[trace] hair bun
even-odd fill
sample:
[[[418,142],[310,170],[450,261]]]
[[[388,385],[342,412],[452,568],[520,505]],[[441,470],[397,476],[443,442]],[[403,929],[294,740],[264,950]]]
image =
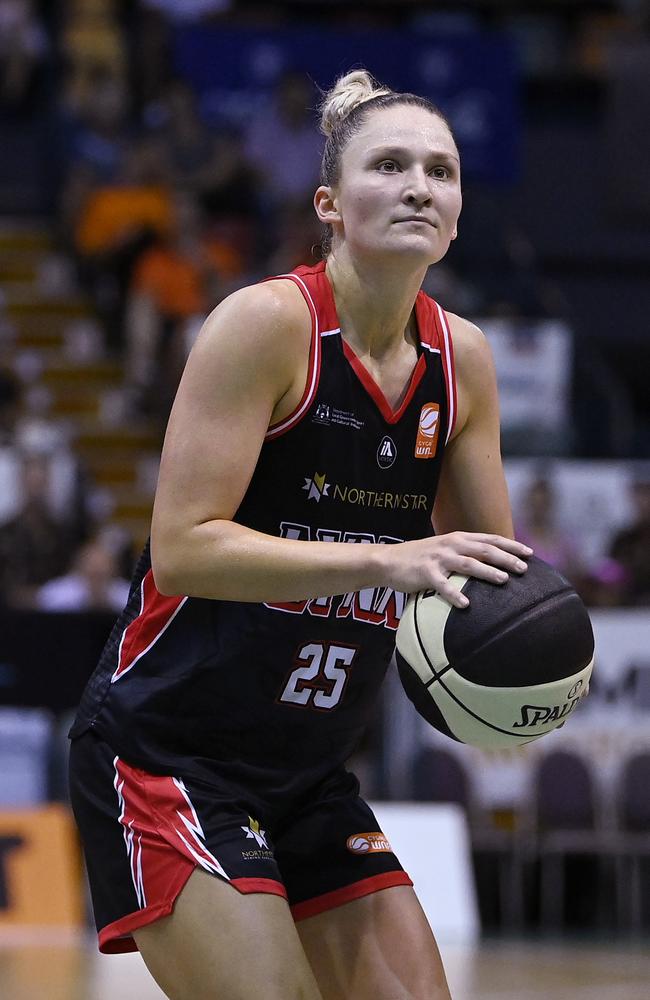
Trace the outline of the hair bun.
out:
[[[331,89],[326,93],[321,105],[321,130],[328,138],[337,126],[358,106],[371,99],[393,93],[390,89],[378,84],[367,70],[355,70],[340,77]]]

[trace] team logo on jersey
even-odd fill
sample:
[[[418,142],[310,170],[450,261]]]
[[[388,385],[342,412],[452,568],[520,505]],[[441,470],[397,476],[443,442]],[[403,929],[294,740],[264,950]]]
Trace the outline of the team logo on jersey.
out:
[[[349,851],[356,854],[363,854],[385,852],[392,852],[391,844],[382,832],[367,832],[350,836],[347,840],[346,846]]]
[[[242,826],[241,828],[246,834],[246,838],[255,840],[259,848],[269,849],[266,839],[266,831],[262,830],[258,821],[249,816],[249,826]]]
[[[302,489],[308,491],[308,499],[313,499],[317,502],[320,502],[321,497],[329,497],[328,492],[331,484],[325,482],[326,474],[315,473],[312,478],[305,478],[305,484]]]
[[[392,439],[388,436],[384,436],[379,445],[377,451],[377,461],[380,468],[385,469],[390,468],[394,463],[396,458],[397,452],[396,446]]]
[[[415,457],[421,459],[428,459],[434,457],[437,446],[440,422],[439,404],[432,402],[425,404],[421,409],[414,453]]]
[[[319,403],[316,408],[312,418],[314,422],[329,425],[331,422],[331,407],[327,404]]]

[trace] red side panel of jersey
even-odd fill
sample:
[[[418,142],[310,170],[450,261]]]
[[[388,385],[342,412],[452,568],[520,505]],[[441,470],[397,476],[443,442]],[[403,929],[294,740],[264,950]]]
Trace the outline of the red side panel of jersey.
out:
[[[158,592],[154,582],[152,571],[148,570],[141,583],[141,601],[139,614],[127,627],[123,633],[119,646],[117,667],[111,679],[112,684],[129,671],[153,646],[166,630],[187,599],[183,596],[165,597]]]

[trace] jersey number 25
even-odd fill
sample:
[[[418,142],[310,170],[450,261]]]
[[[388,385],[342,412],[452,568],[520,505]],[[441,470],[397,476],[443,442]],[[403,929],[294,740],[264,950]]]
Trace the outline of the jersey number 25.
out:
[[[357,652],[356,647],[323,643],[313,642],[304,645],[297,652],[295,659],[297,665],[290,674],[279,698],[280,702],[300,706],[306,706],[321,710],[331,710],[339,704],[347,684],[350,669]]]

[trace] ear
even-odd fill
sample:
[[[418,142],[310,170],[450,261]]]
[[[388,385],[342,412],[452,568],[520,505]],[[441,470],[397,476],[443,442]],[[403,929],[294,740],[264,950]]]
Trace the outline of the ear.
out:
[[[454,229],[451,235],[451,239],[452,241],[456,239],[458,235],[457,229],[455,226]]]
[[[315,193],[313,202],[316,213],[320,221],[325,224],[331,224],[342,221],[338,209],[336,196],[332,188],[323,185],[318,187]]]

